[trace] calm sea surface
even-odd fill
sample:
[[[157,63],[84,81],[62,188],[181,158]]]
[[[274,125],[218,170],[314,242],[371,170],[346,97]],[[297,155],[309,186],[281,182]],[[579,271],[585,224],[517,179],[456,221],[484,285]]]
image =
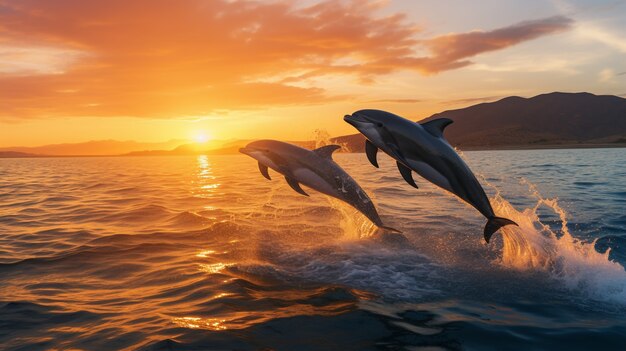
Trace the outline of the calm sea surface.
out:
[[[420,190],[405,184],[391,159],[381,155],[381,169],[369,165],[364,154],[339,154],[334,157],[372,196],[385,223],[403,231],[408,241],[376,231],[366,219],[346,205],[313,191],[309,199],[294,192],[276,172],[270,182],[259,173],[255,160],[240,156],[0,159],[0,350],[574,350],[626,350],[626,149],[591,149],[585,150],[501,151],[467,152],[463,156],[481,180],[498,214],[516,221],[521,227],[508,227],[487,246],[481,236],[485,219],[474,209],[416,176]]]

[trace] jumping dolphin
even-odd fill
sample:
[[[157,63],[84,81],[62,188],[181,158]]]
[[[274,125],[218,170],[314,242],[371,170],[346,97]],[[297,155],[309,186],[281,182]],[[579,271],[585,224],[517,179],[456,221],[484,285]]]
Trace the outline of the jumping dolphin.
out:
[[[272,140],[259,140],[251,143],[238,151],[257,160],[260,172],[266,179],[271,180],[268,171],[268,167],[285,176],[287,183],[297,192],[305,196],[309,196],[300,186],[300,183],[325,194],[346,202],[363,214],[378,227],[399,233],[396,229],[384,226],[372,201],[355,180],[351,177],[337,164],[332,159],[332,153],[341,147],[337,145],[327,145],[314,150],[310,150],[288,143]]]
[[[374,166],[378,167],[376,155],[379,148],[396,160],[398,168],[405,181],[414,187],[418,188],[412,177],[412,171],[416,172],[424,178],[438,186],[456,195],[475,208],[489,220],[484,229],[484,237],[487,243],[493,234],[503,226],[516,223],[506,218],[496,217],[489,201],[482,187],[470,169],[443,136],[443,129],[454,121],[446,118],[436,119],[422,124],[416,123],[385,111],[368,109],[359,111],[344,117],[345,121],[353,126],[367,138],[365,147],[368,159]]]

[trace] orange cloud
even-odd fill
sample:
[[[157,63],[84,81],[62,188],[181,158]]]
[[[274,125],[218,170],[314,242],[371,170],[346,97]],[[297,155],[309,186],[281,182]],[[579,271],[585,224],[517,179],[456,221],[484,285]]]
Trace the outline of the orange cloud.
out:
[[[346,2],[326,1],[303,8],[290,1],[265,2],[259,1],[196,0],[180,1],[154,0],[133,1],[121,0],[93,1],[71,0],[0,0],[0,85],[0,120],[42,117],[78,116],[128,116],[160,118],[202,116],[216,110],[241,109],[286,105],[319,103],[344,97],[329,96],[322,87],[304,87],[299,83],[315,76],[334,74],[353,74],[366,83],[375,76],[406,69],[434,73],[467,65],[467,59],[480,53],[500,49],[547,34],[567,29],[572,21],[561,17],[523,23],[493,31],[452,34],[421,41],[415,38],[419,30],[401,14],[379,16],[379,2],[350,1]],[[421,45],[433,54],[429,57],[415,57],[414,50]],[[5,64],[17,56],[20,63]]]
[[[467,59],[482,53],[503,49],[511,46],[549,34],[561,32],[571,28],[574,21],[566,17],[556,16],[543,19],[523,22],[510,26],[490,31],[474,31],[467,33],[444,35],[422,42],[434,55],[417,62],[422,65],[421,69],[429,73],[433,73],[465,66],[473,63]]]

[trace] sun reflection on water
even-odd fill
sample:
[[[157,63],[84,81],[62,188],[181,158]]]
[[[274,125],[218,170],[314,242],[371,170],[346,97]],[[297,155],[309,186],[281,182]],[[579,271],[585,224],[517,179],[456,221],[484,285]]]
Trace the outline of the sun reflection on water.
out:
[[[193,195],[198,197],[205,198],[209,198],[213,196],[215,191],[222,185],[215,182],[216,177],[213,175],[213,171],[211,165],[209,161],[208,156],[204,155],[200,155],[197,157],[198,171],[196,175],[198,179],[193,182],[199,186],[193,191]]]
[[[223,292],[223,293],[216,294],[216,295],[211,298],[214,299],[219,299],[225,297],[231,296],[234,294],[230,293]]]
[[[196,254],[196,258],[197,257],[205,258],[211,255],[216,253],[216,251],[212,250],[201,250]]]
[[[217,319],[211,318],[205,319],[198,317],[177,317],[172,319],[174,323],[182,327],[193,329],[200,329],[214,330],[216,331],[221,330],[225,330],[228,328],[223,324],[227,321],[223,319]]]
[[[219,263],[209,264],[201,264],[199,265],[199,269],[200,271],[212,274],[216,274],[220,273],[224,269],[233,265],[232,263],[227,263],[217,262]]]

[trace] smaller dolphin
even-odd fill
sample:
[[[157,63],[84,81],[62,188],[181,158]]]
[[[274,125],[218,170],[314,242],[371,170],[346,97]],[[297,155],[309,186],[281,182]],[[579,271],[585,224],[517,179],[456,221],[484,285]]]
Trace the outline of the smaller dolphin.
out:
[[[484,229],[484,237],[487,243],[493,234],[503,226],[516,223],[506,218],[496,217],[489,201],[482,187],[470,169],[443,136],[443,129],[454,121],[442,118],[419,124],[385,111],[368,109],[359,111],[344,117],[345,121],[353,126],[366,137],[366,153],[369,160],[374,166],[378,167],[376,155],[379,148],[396,160],[398,169],[407,183],[416,188],[418,187],[412,177],[412,171],[416,172],[426,179],[438,186],[456,195],[475,208],[489,220]]]
[[[291,188],[302,195],[309,196],[299,185],[303,184],[324,194],[331,196],[349,204],[363,214],[373,223],[380,228],[396,232],[400,232],[393,228],[384,226],[372,201],[355,180],[351,177],[337,164],[332,159],[332,153],[341,147],[337,145],[327,145],[314,150],[310,150],[291,144],[274,140],[259,140],[251,143],[238,151],[257,160],[259,169],[262,175],[270,181],[268,167],[283,175]]]

